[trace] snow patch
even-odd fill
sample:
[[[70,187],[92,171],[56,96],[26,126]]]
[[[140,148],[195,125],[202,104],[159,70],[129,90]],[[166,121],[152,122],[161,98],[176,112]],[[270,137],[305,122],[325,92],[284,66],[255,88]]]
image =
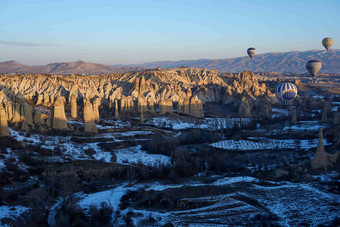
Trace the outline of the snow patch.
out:
[[[171,158],[167,156],[158,154],[149,154],[142,150],[141,149],[141,145],[137,145],[139,146],[127,148],[115,150],[115,154],[117,158],[116,162],[119,163],[124,164],[128,163],[132,164],[136,164],[140,163],[149,166],[166,166],[171,165]]]

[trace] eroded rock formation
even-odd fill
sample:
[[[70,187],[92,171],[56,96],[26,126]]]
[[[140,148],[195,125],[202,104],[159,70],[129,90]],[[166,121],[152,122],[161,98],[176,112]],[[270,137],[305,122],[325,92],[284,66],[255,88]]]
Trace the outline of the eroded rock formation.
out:
[[[9,136],[10,134],[9,132],[7,119],[7,115],[3,106],[1,102],[0,103],[0,137],[3,136]]]
[[[333,167],[333,163],[335,163],[338,157],[338,153],[333,154],[329,154],[325,152],[325,150],[323,140],[323,131],[321,127],[319,129],[319,139],[318,146],[313,159],[311,163],[311,167],[314,169],[323,169],[327,171],[329,169]]]
[[[171,100],[167,99],[168,100],[161,100],[159,103],[159,114],[162,115],[166,113],[172,113],[173,111],[173,104]]]
[[[98,130],[95,123],[95,116],[93,111],[93,107],[91,103],[88,99],[85,99],[84,102],[84,114],[83,112],[84,118],[85,128],[85,132],[93,133],[97,133],[98,131]]]
[[[52,111],[52,125],[53,129],[62,130],[67,130],[68,128],[64,105],[65,101],[63,97],[59,95],[54,103],[54,105]]]

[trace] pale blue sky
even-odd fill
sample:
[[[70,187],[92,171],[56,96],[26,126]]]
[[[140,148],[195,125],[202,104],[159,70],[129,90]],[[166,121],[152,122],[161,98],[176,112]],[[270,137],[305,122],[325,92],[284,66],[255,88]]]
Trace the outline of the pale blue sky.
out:
[[[131,64],[163,60],[171,60],[224,58],[245,56],[247,47],[255,47],[258,53],[299,50],[322,49],[321,40],[325,37],[332,36],[335,42],[332,48],[340,48],[340,0],[194,0],[169,0],[165,1],[157,0],[80,0],[0,0],[0,62],[14,59],[25,64],[45,64],[53,62],[81,60],[107,64]]]

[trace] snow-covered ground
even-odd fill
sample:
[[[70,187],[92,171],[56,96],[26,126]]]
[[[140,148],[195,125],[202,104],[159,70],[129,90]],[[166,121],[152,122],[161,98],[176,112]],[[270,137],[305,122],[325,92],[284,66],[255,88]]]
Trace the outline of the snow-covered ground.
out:
[[[0,160],[0,173],[2,169],[6,167],[5,166],[4,160]]]
[[[279,117],[281,115],[285,116],[289,116],[289,111],[285,109],[277,108],[272,108],[272,112],[275,113],[279,113],[277,114],[273,114],[273,118]]]
[[[20,215],[29,210],[27,207],[21,206],[0,206],[0,226],[6,227],[9,226],[1,222],[2,219],[5,218],[13,219],[13,220],[19,217]]]
[[[92,159],[101,160],[105,162],[111,162],[112,154],[109,152],[105,152],[98,146],[99,142],[85,143],[78,143],[72,142],[70,136],[50,136],[35,134],[31,133],[29,137],[25,132],[20,132],[10,128],[10,132],[13,138],[14,138],[18,141],[24,141],[33,145],[40,145],[40,147],[46,149],[51,150],[51,156],[53,151],[59,150],[65,155],[72,158],[77,159]],[[119,160],[121,163],[127,159],[133,160],[127,163],[137,163],[140,161],[143,163],[147,163],[147,165],[151,165],[152,157],[155,158],[155,165],[159,164],[160,161],[163,166],[167,161],[167,156],[157,156],[155,155],[151,156],[137,148],[133,147],[134,148],[127,148],[124,154],[124,149],[120,150],[117,150],[117,154],[121,155]],[[148,135],[154,133],[150,131],[127,131],[129,132],[109,133],[105,133],[99,134],[90,138],[92,139],[97,138],[110,138],[115,142],[119,142],[124,140],[118,140],[114,138],[117,137],[122,138],[126,137],[130,137],[138,135]],[[95,153],[90,156],[85,152],[90,149]],[[129,157],[133,155],[133,158]]]
[[[97,123],[96,126],[97,128],[102,130],[109,129],[127,128],[129,128],[131,127],[131,123],[127,121],[115,120],[101,120],[105,125]],[[70,120],[68,120],[68,124],[75,124],[84,125],[84,122],[80,121]]]
[[[320,127],[324,129],[328,127],[329,127],[329,125],[324,123],[320,123],[317,121],[301,121],[296,125],[287,125],[282,129],[284,130],[301,131],[318,131],[318,130]]]
[[[261,141],[245,140],[223,140],[209,145],[216,148],[217,148],[229,150],[262,150],[287,149],[303,149],[307,150],[314,147],[317,147],[318,141],[318,139],[310,140],[296,140],[292,139],[284,140],[278,140],[263,138],[249,138],[252,139],[256,139]],[[324,145],[328,145],[326,140],[324,138]]]
[[[199,220],[210,221],[217,223],[229,223],[233,220],[244,220],[263,213],[266,209],[279,218],[279,223],[283,225],[294,225],[300,223],[309,223],[313,225],[326,224],[335,218],[340,216],[338,212],[334,209],[336,205],[340,200],[340,196],[322,191],[310,184],[304,183],[296,183],[284,182],[277,184],[274,182],[266,182],[275,186],[261,186],[257,184],[260,181],[256,178],[244,176],[236,177],[217,177],[213,183],[207,183],[189,182],[182,184],[175,184],[168,185],[157,182],[151,183],[127,184],[123,184],[109,190],[90,194],[82,194],[78,203],[82,208],[88,208],[92,205],[99,207],[101,203],[108,203],[116,212],[124,194],[130,191],[136,191],[142,189],[149,191],[153,190],[157,191],[161,191],[172,188],[179,188],[187,186],[195,187],[210,186],[233,186],[234,184],[247,183],[247,187],[243,186],[235,192],[210,196],[181,198],[180,201],[192,203],[207,203],[201,207],[168,212],[164,211],[160,212],[142,209],[130,208],[120,211],[122,216],[131,210],[134,214],[132,218],[136,226],[141,225],[143,220],[147,220],[150,215],[157,221],[156,225],[162,225],[168,222],[179,225],[184,225],[185,221],[198,224],[192,226],[200,225]],[[258,201],[260,206],[245,201],[239,197]],[[246,221],[243,223],[250,223]]]
[[[140,145],[137,145],[139,146],[127,148],[115,150],[115,154],[117,158],[116,162],[118,163],[125,164],[127,163],[132,164],[136,164],[140,163],[149,166],[166,166],[171,165],[171,158],[167,156],[163,155],[155,154],[149,154],[146,152],[142,150]]]
[[[176,119],[164,117],[159,117],[161,118],[154,118],[149,120],[147,123],[156,127],[173,129],[174,130],[182,130],[191,128],[212,129],[220,129],[221,127],[226,128],[232,128],[235,124],[239,125],[237,126],[249,124],[250,120],[249,118],[233,118],[229,119],[225,118],[217,118],[193,119],[186,119],[188,120],[180,119]]]

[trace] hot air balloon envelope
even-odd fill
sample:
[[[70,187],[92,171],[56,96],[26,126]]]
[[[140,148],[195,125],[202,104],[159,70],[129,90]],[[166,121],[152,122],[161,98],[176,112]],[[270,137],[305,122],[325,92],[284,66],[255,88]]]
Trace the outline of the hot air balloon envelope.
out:
[[[326,39],[325,37],[322,41],[322,45],[326,48],[327,52],[333,44],[334,43],[332,38],[328,37]]]
[[[296,86],[296,85],[293,84],[288,82],[283,82],[279,84],[278,84],[275,89],[275,93],[277,98],[283,105],[290,105],[297,95],[298,90]]]
[[[256,49],[251,47],[252,48],[248,48],[247,50],[247,54],[248,54],[250,58],[253,58],[256,52]]]
[[[306,68],[308,72],[313,76],[311,77],[315,77],[320,70],[322,66],[322,63],[318,60],[311,60],[306,63]]]

